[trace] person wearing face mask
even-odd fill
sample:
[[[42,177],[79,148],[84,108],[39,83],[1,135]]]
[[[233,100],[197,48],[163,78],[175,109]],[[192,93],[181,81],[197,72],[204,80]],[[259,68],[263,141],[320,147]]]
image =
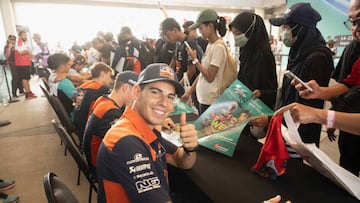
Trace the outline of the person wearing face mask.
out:
[[[240,65],[238,75],[238,79],[254,92],[254,97],[261,99],[267,106],[273,109],[275,105],[277,85],[276,66],[275,61],[269,42],[269,38],[262,18],[254,13],[246,12],[242,12],[236,16],[234,20],[230,23],[229,27],[233,34],[236,46],[240,47]]]
[[[333,69],[333,61],[331,51],[326,47],[326,43],[320,32],[316,27],[317,22],[321,20],[320,14],[307,3],[298,3],[291,6],[282,17],[270,19],[270,24],[277,26],[282,26],[282,37],[284,45],[290,47],[287,69],[297,75],[301,80],[306,81],[314,80],[323,86],[328,86],[331,73]],[[280,106],[284,106],[289,104],[295,102],[318,108],[323,108],[324,100],[316,99],[307,100],[300,97],[299,94],[294,87],[290,83],[292,80],[284,76],[282,88]],[[321,124],[302,124],[299,128],[300,135],[304,143],[314,143],[319,146],[321,128]],[[268,123],[260,119],[257,122],[253,121],[252,125],[260,125]],[[266,120],[269,118],[265,117],[263,118]]]

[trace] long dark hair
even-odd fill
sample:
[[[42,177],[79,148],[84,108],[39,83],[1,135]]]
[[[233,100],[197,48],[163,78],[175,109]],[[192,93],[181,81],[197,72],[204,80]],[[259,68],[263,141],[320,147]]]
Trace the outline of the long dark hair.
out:
[[[219,18],[215,21],[206,22],[204,23],[205,25],[212,24],[213,24],[214,28],[218,31],[221,37],[224,37],[226,34],[227,30],[226,25],[226,21],[224,17],[217,17]]]

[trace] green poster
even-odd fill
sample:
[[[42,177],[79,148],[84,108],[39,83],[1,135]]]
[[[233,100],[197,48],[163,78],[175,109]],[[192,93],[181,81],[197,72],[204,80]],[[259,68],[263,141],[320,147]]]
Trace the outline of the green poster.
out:
[[[250,120],[261,115],[272,115],[273,111],[268,107],[259,99],[252,99],[253,93],[244,84],[237,80],[233,82],[233,83],[194,123],[199,134],[199,143],[200,145],[210,149],[228,156],[233,156],[236,144],[243,129]]]
[[[188,123],[194,123],[198,132],[199,139],[198,141],[200,145],[228,156],[232,157],[238,140],[242,131],[249,121],[258,116],[263,115],[272,115],[273,111],[268,107],[259,99],[252,99],[253,93],[245,85],[236,79],[230,87],[226,89],[224,93],[199,117],[197,117],[196,112],[186,104],[178,101],[174,102],[174,111],[171,115],[171,117],[175,123],[179,123],[179,114],[184,111],[187,115],[187,119]],[[182,146],[182,142],[180,136],[180,132],[175,129],[170,132],[162,131],[162,136],[169,141],[178,146]]]

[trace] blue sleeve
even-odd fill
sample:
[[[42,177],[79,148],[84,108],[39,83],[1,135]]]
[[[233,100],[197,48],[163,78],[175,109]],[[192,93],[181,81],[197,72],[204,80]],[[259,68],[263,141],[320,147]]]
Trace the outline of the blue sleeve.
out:
[[[60,81],[58,86],[58,90],[59,88],[68,98],[72,99],[73,95],[73,92],[77,90],[76,89],[73,84],[69,79],[65,79],[61,81]]]
[[[118,182],[123,186],[131,202],[144,203],[156,203],[170,201],[169,193],[167,192],[166,185],[167,183],[160,177],[156,174],[159,172],[152,160],[150,149],[142,140],[134,136],[126,136],[116,143],[108,160],[107,161],[108,167],[112,170],[111,172],[116,180]]]

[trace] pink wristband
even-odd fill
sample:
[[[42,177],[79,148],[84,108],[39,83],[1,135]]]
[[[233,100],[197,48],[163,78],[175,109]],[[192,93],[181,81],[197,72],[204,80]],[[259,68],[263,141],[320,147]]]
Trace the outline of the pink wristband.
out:
[[[334,128],[335,124],[335,111],[331,110],[328,110],[327,112],[326,125],[328,129],[330,128]]]

